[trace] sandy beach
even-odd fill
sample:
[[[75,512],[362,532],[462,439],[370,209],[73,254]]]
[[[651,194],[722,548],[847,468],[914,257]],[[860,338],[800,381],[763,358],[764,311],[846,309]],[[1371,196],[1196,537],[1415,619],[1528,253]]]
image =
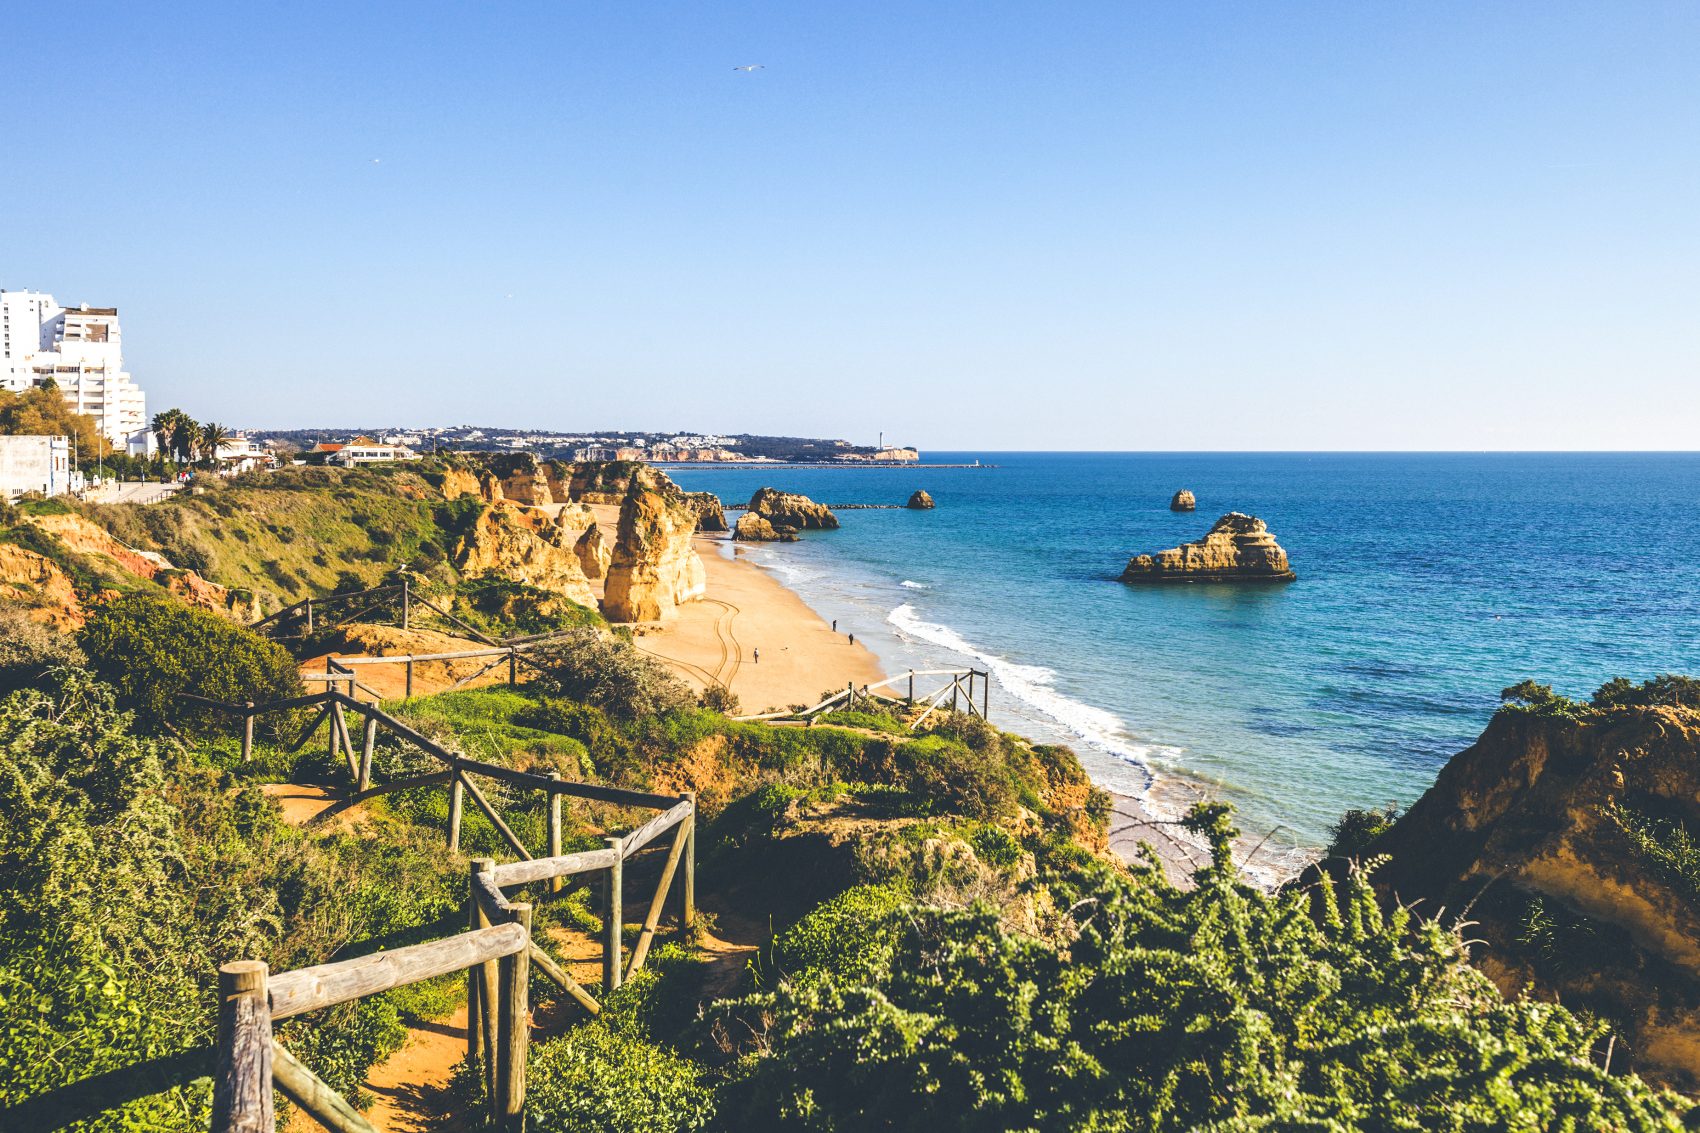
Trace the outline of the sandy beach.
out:
[[[885,676],[875,655],[860,644],[850,645],[846,633],[837,633],[799,597],[758,566],[739,557],[724,557],[725,536],[697,535],[697,548],[706,569],[705,597],[681,606],[675,616],[637,637],[639,649],[666,662],[695,688],[721,682],[737,695],[745,713],[819,702],[825,690],[880,681]]]
[[[635,641],[640,650],[665,662],[696,690],[714,683],[727,685],[738,698],[744,714],[819,702],[825,690],[877,682],[885,676],[875,655],[861,644],[851,645],[845,632],[837,632],[794,593],[763,569],[741,558],[727,533],[698,534],[693,541],[705,567],[706,587],[703,598],[686,603],[661,623],[642,627]],[[618,507],[596,504],[592,509],[602,530],[611,533],[618,528]]]

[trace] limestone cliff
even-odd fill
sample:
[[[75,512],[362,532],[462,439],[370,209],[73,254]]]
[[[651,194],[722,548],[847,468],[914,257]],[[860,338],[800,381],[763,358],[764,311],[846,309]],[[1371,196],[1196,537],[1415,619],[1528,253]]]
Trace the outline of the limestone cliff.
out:
[[[752,542],[773,542],[796,541],[798,537],[792,528],[778,529],[763,516],[747,511],[737,522],[732,537],[735,541]]]
[[[605,578],[610,562],[611,556],[598,525],[593,520],[589,527],[585,529],[575,545],[574,549],[584,574],[592,580]]]
[[[1261,519],[1233,511],[1222,516],[1202,539],[1154,554],[1137,555],[1130,559],[1120,579],[1125,582],[1220,581],[1287,581],[1296,577],[1289,565],[1286,553],[1276,542]]]
[[[704,532],[727,532],[728,525],[722,504],[718,496],[710,492],[685,493],[685,498],[696,512],[698,530]]]
[[[1662,706],[1583,712],[1578,719],[1508,709],[1498,714],[1474,745],[1452,758],[1430,790],[1393,827],[1362,850],[1362,855],[1391,855],[1376,877],[1391,897],[1429,911],[1467,912],[1472,936],[1484,941],[1473,958],[1508,993],[1524,991],[1611,1019],[1623,1035],[1616,1051],[1636,1069],[1689,1090],[1700,1084],[1700,873],[1693,847],[1700,842],[1700,710]]]
[[[1193,492],[1187,489],[1180,489],[1173,496],[1170,503],[1170,510],[1176,512],[1189,512],[1196,509],[1196,499]]]
[[[918,489],[911,496],[905,506],[913,510],[932,510],[935,506],[935,502],[928,492]]]
[[[748,506],[749,513],[764,517],[778,529],[789,528],[796,530],[831,530],[840,527],[837,517],[824,505],[819,504],[802,495],[781,492],[776,489],[763,487],[753,495]]]
[[[522,582],[560,595],[594,609],[595,599],[575,548],[570,530],[544,510],[504,503],[488,507],[456,542],[450,554],[454,564],[467,578],[496,577]]]
[[[618,530],[606,577],[603,608],[605,616],[613,622],[644,622],[660,620],[672,613],[678,604],[701,596],[705,588],[705,569],[691,542],[697,525],[697,513],[673,483],[661,474],[645,468],[633,475],[621,506]]]

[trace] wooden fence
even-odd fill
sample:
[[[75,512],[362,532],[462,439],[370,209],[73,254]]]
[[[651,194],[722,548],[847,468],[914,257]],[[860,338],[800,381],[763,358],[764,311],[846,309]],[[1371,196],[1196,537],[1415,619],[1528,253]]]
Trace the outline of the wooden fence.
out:
[[[972,668],[965,671],[947,670],[910,670],[899,676],[858,687],[852,682],[845,689],[806,709],[779,711],[735,717],[739,721],[795,721],[808,723],[829,711],[853,711],[860,700],[885,707],[897,705],[914,710],[906,725],[913,732],[949,699],[949,710],[966,712],[984,719],[988,719],[990,674]],[[917,699],[916,678],[948,677],[936,691],[924,693]],[[906,683],[906,695],[899,697],[893,690]],[[979,704],[975,703],[976,687],[979,692]]]
[[[533,968],[592,1015],[600,1011],[600,1002],[531,939],[532,905],[508,900],[503,889],[542,883],[547,894],[559,894],[572,876],[600,882],[603,922],[602,990],[611,991],[643,967],[670,894],[677,890],[680,927],[687,932],[695,922],[695,794],[675,796],[566,780],[486,763],[454,753],[373,705],[332,687],[319,694],[256,705],[188,698],[239,717],[250,746],[255,716],[318,704],[320,711],[296,743],[300,746],[328,721],[331,751],[346,756],[353,784],[346,801],[314,818],[314,825],[361,801],[402,788],[444,786],[449,792],[448,847],[459,849],[464,800],[470,797],[518,860],[502,864],[486,857],[472,861],[467,902],[468,930],[456,936],[286,973],[271,974],[260,961],[238,961],[220,968],[220,1014],[214,1077],[214,1133],[248,1133],[273,1130],[272,1089],[274,1085],[325,1128],[340,1133],[371,1133],[372,1127],[354,1108],[275,1041],[270,1027],[283,1019],[459,971],[468,972],[468,1056],[482,1071],[493,1122],[504,1132],[522,1129],[529,1026],[529,979]],[[624,835],[606,835],[601,848],[563,854],[562,800],[568,796],[660,812]],[[481,777],[547,793],[546,846],[534,857],[473,779]],[[628,955],[624,948],[626,862],[671,830],[673,834],[637,938]],[[372,748],[382,727],[440,761],[443,769],[377,785],[371,783]],[[350,711],[363,719],[361,751],[356,755],[347,716]]]
[[[400,582],[364,589],[310,597],[297,602],[251,624],[249,628],[278,637],[310,636],[318,630],[332,628],[381,613],[396,618],[400,628],[410,629],[418,608],[435,615],[474,639],[492,646],[500,644],[480,630],[413,590],[410,580],[403,578]]]

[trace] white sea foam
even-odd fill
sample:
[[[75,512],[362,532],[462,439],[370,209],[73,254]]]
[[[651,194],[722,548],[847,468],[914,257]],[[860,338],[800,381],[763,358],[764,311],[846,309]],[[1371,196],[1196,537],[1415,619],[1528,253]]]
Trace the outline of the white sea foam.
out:
[[[1122,720],[1111,713],[1073,699],[1054,689],[1055,671],[1043,666],[1020,664],[976,647],[950,627],[922,620],[910,603],[904,603],[889,613],[887,621],[903,636],[924,641],[964,655],[982,664],[1008,693],[1076,737],[1101,750],[1142,768],[1150,778],[1152,749],[1129,738]]]
[[[900,584],[903,588],[914,590],[924,590],[931,588],[926,584],[911,580],[905,579]]]

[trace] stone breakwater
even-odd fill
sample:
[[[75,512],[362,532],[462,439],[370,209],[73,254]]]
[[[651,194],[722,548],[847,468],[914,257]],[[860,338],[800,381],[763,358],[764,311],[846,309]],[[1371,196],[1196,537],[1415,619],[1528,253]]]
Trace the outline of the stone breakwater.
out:
[[[1232,511],[1221,517],[1204,537],[1158,553],[1137,555],[1129,559],[1120,580],[1129,583],[1211,581],[1290,581],[1296,577],[1289,564],[1287,556],[1261,519]]]

